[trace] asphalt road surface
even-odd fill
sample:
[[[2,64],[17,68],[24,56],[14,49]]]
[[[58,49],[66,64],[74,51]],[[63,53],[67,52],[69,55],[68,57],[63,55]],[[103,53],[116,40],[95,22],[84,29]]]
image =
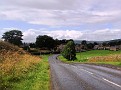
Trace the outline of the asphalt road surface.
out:
[[[49,57],[49,61],[51,70],[51,76],[52,88],[50,89],[55,90],[121,90],[121,71],[113,69],[100,66],[84,64],[67,64],[60,62],[62,61],[57,60],[57,56],[59,55],[54,55]]]

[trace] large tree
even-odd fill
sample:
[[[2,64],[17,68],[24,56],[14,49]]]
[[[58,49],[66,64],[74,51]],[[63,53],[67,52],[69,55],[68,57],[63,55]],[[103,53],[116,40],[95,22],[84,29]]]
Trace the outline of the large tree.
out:
[[[68,60],[75,60],[76,58],[76,53],[74,41],[69,41],[64,48],[62,52],[62,56]]]
[[[17,30],[13,30],[5,32],[2,36],[2,40],[3,39],[8,42],[13,44],[16,45],[20,46],[22,43],[22,39],[23,41],[22,36],[23,36],[21,31]]]
[[[41,36],[43,35],[39,35],[36,39],[36,46],[40,48],[46,48],[50,49],[50,50],[54,48],[55,44],[55,40],[51,37],[46,35]]]

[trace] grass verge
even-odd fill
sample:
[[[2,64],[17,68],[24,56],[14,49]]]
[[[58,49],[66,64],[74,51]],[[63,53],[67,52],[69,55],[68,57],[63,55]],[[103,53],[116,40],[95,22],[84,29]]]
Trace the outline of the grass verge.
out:
[[[1,41],[0,42],[0,90],[49,90],[50,79],[49,68],[48,60],[48,56],[46,55],[39,57],[41,56],[34,56],[24,51],[23,49],[13,45],[7,42]]]
[[[77,60],[71,61],[69,61],[62,56],[61,55],[58,57],[62,62],[71,63],[90,63],[105,64],[109,64],[117,66],[121,66],[121,49],[120,51],[116,51],[102,50],[93,50],[91,51],[84,52],[78,53],[76,54]]]
[[[49,70],[48,57],[49,56],[45,55],[43,56],[42,57],[42,61],[37,64],[34,69],[30,72],[29,71],[25,78],[20,81],[21,82],[15,83],[14,82],[14,86],[13,90],[49,90],[50,86],[49,80],[50,82]]]
[[[1,62],[1,68],[2,68],[0,72],[2,73],[1,76],[2,80],[1,78],[0,86],[0,90],[49,90],[50,85],[49,66],[48,61],[48,57],[49,56],[45,55],[40,58],[38,55],[37,57],[35,56],[27,55],[26,58],[26,60],[24,59],[25,57],[19,57],[25,60],[18,61],[14,65],[12,61],[8,62],[10,63],[6,62],[5,63],[6,59],[2,64]],[[11,70],[9,66],[13,67],[11,68]],[[8,66],[8,67],[6,66],[7,64]]]

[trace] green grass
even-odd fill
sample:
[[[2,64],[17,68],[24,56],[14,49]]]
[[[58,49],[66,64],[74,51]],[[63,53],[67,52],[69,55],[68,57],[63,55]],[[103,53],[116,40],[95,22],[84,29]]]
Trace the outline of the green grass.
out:
[[[43,60],[37,65],[36,66],[33,70],[27,73],[25,77],[18,82],[13,83],[12,82],[13,86],[12,90],[49,90],[50,86],[50,79],[49,70],[48,57],[49,56],[46,55],[42,56]]]
[[[82,62],[85,58],[85,60],[91,57],[100,56],[106,56],[112,54],[121,54],[121,51],[116,51],[102,50],[93,50],[91,51],[84,52],[78,53],[76,54],[77,60],[80,60],[78,61],[82,60]]]
[[[121,49],[120,51],[116,51],[102,50],[91,50],[93,51],[89,51],[78,53],[76,54],[77,60],[71,61],[69,61],[62,56],[60,54],[59,59],[64,62],[71,63],[75,62],[78,63],[78,62],[81,63],[87,63],[88,62],[88,58],[99,56],[106,56],[116,54],[121,54]],[[121,62],[97,62],[95,63],[104,64],[109,64],[121,66]]]

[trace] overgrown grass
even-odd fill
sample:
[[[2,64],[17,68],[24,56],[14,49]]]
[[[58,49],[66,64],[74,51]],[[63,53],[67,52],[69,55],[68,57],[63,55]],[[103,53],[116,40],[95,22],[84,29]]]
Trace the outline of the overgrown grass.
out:
[[[28,56],[29,57],[27,61],[23,60],[15,64],[16,63],[9,61],[8,63],[8,61],[4,63],[1,65],[2,69],[1,68],[2,72],[1,70],[2,74],[1,77],[2,77],[1,81],[2,81],[0,86],[0,90],[4,90],[8,89],[13,90],[49,90],[49,83],[50,79],[49,72],[49,67],[47,59],[47,56],[42,56],[42,58],[31,56],[32,57]],[[30,60],[32,61],[29,61]]]
[[[24,79],[22,80],[21,81],[21,82],[14,84],[14,86],[13,90],[49,90],[50,86],[50,82],[49,84],[50,79],[49,72],[48,57],[49,56],[46,55],[42,56],[42,58],[41,62],[38,63],[34,69],[30,72],[28,72],[28,73]]]
[[[49,90],[49,83],[50,79],[49,72],[49,65],[47,60],[48,58],[48,56],[34,56],[27,53],[17,47],[14,50],[14,46],[8,43],[4,42],[0,42],[0,46],[2,46],[2,48],[0,50],[0,90]]]
[[[78,53],[76,54],[77,60],[73,61],[69,61],[66,59],[62,57],[64,56],[59,56],[59,59],[63,61],[64,62],[68,62],[68,63],[72,62],[87,63],[94,63],[105,64],[109,64],[121,66],[121,49],[120,51],[116,51],[102,50],[91,50],[93,51],[89,51]]]
[[[80,63],[80,61],[84,62],[82,61],[87,61],[89,58],[99,56],[104,56],[117,54],[121,54],[121,51],[116,51],[102,50],[91,50],[93,51],[89,51],[78,53],[76,55],[77,59]]]

